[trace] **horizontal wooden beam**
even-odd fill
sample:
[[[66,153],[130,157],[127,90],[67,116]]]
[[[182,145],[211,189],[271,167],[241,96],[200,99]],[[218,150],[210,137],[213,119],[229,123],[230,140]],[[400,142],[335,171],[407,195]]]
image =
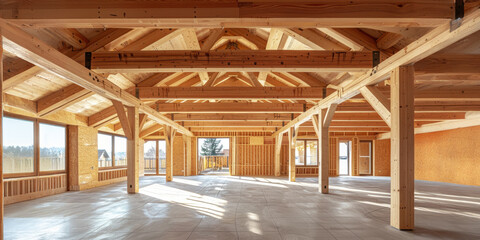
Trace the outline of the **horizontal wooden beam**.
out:
[[[243,87],[137,87],[130,92],[142,100],[199,100],[203,99],[222,100],[306,100],[320,100],[324,98],[322,93],[324,88],[320,87],[302,87],[298,88],[278,87],[252,87],[247,90]]]
[[[372,52],[368,51],[350,52],[328,51],[277,50],[222,50],[205,52],[195,51],[173,50],[175,51],[144,51],[96,52],[92,53],[92,68],[98,72],[127,72],[131,73],[148,72],[170,72],[174,71],[199,72],[245,71],[249,72],[268,71],[312,72],[317,72],[326,71],[330,72],[341,71],[365,71],[372,68],[373,56]]]
[[[280,114],[264,113],[249,113],[251,114],[233,113],[224,114],[218,113],[210,113],[206,114],[198,113],[192,113],[188,114],[166,114],[169,118],[176,121],[180,123],[184,121],[186,122],[189,121],[282,121],[286,123],[298,115],[299,114],[288,114],[284,113]]]
[[[16,55],[21,58],[47,70],[72,82],[111,100],[121,101],[124,105],[137,107],[151,119],[159,123],[174,127],[186,135],[193,136],[191,132],[147,106],[141,101],[100,75],[96,74],[74,60],[66,56],[42,41],[4,20],[0,19],[0,26],[3,36],[4,43],[3,46],[5,50]]]
[[[221,27],[319,27],[323,26],[352,27],[386,26],[407,27],[415,26],[420,27],[432,27],[445,22],[445,19],[451,19],[454,15],[453,1],[441,0],[403,1],[393,0],[380,2],[374,1],[367,1],[353,2],[344,0],[338,1],[323,1],[319,3],[312,1],[275,1],[271,2],[255,1],[248,2],[229,0],[220,2],[211,0],[178,2],[173,0],[162,1],[162,5],[154,1],[131,1],[123,0],[91,1],[83,2],[79,5],[67,0],[37,1],[27,2],[19,0],[15,0],[0,4],[0,17],[8,19],[17,24],[28,27],[86,28],[137,27]]]
[[[445,113],[415,113],[415,120],[428,121],[437,121],[457,119],[465,119],[465,112],[447,112]],[[332,121],[380,121],[383,119],[376,113],[346,113],[336,112],[334,116]]]
[[[480,54],[436,54],[415,63],[415,74],[441,73],[457,73],[476,74],[480,73]]]
[[[303,113],[306,109],[306,105],[302,104],[294,103],[250,103],[252,102],[244,103],[227,103],[222,102],[218,103],[157,103],[154,107],[158,112],[163,113]]]

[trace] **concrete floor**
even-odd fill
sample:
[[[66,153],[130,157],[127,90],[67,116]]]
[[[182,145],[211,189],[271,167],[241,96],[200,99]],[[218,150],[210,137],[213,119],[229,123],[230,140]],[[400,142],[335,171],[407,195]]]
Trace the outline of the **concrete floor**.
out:
[[[173,182],[165,183],[165,177],[152,176],[141,178],[141,190],[139,194],[131,195],[126,194],[125,182],[80,192],[71,192],[7,206],[5,210],[5,239],[210,239],[415,239],[480,239],[480,187],[475,187],[420,181],[416,181],[416,229],[412,231],[399,231],[389,227],[389,178],[369,177],[347,177],[331,178],[331,194],[323,195],[317,192],[317,178],[299,178],[297,183],[288,183],[285,178],[268,178],[213,176],[175,177]]]

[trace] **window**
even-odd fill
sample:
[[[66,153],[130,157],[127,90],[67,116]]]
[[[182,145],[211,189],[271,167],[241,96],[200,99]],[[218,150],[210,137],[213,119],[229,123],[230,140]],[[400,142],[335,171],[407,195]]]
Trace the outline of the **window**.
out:
[[[54,171],[65,170],[66,162],[66,131],[65,127],[42,123],[39,124],[40,158],[40,171]]]
[[[297,140],[295,150],[295,164],[298,166],[317,166],[318,164],[318,142],[315,140]]]
[[[124,137],[115,136],[114,139],[115,139],[114,146],[115,152],[114,156],[115,162],[115,166],[127,166],[127,158],[126,154],[127,150],[127,139]]]
[[[144,170],[145,174],[155,175],[164,174],[166,173],[166,142],[163,140],[147,140],[144,145]]]
[[[97,142],[98,150],[98,168],[124,167],[128,166],[127,165],[127,139],[124,137],[110,134],[102,133],[98,133],[97,138],[98,144]]]
[[[34,173],[34,121],[30,121],[26,120],[7,117],[3,117],[3,168],[4,174],[25,173]]]
[[[47,123],[43,120],[36,119],[18,116],[11,114],[7,114],[3,119],[3,170],[7,177],[35,176],[44,174],[65,172],[67,163],[66,140],[66,127],[64,126],[51,123]]]

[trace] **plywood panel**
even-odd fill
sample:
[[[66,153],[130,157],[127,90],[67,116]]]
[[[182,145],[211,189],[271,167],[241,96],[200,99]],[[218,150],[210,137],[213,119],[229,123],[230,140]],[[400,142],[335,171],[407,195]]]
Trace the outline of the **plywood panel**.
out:
[[[375,141],[374,162],[374,176],[390,176],[390,139],[386,139],[384,140],[377,140]]]

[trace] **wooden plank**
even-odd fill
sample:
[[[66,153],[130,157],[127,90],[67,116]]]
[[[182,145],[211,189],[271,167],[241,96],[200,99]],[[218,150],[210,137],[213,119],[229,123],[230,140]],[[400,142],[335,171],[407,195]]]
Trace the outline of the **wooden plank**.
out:
[[[243,71],[251,72],[268,71],[311,72],[318,72],[325,71],[329,72],[342,71],[340,72],[348,71],[352,72],[361,71],[366,71],[372,68],[373,57],[372,52],[367,51],[351,52],[327,51],[278,50],[274,51],[268,50],[229,50],[202,52],[198,51],[171,50],[173,51],[139,51],[105,52],[96,52],[92,53],[92,68],[97,72],[107,72],[111,73],[124,72],[134,73],[147,72],[172,72],[176,71],[195,72],[200,72]]]
[[[210,113],[206,114],[196,113],[191,113],[189,114],[173,114],[171,118],[176,121],[284,121],[288,121],[292,119],[295,115],[289,114],[266,114],[262,113],[254,114],[238,114],[234,113],[226,114],[222,114]]]
[[[143,138],[145,138],[154,133],[161,130],[162,128],[163,130],[163,126],[159,124],[156,124],[140,132],[140,136],[138,137]]]
[[[247,92],[244,87],[160,87],[138,87],[130,91],[133,92],[142,100],[197,100],[202,99],[211,100],[209,99],[218,100],[283,100],[287,99],[296,100],[320,100],[324,98],[322,94],[323,88],[321,87],[298,87],[294,88],[286,87],[256,87],[248,88]]]
[[[376,40],[377,46],[380,49],[388,49],[392,47],[398,43],[399,41],[403,39],[403,36],[400,34],[388,32],[385,32]]]
[[[0,19],[0,25],[4,38],[4,48],[17,56],[56,74],[70,81],[96,93],[108,99],[120,101],[124,104],[130,106],[138,106],[139,110],[148,115],[151,119],[160,123],[172,126],[179,129],[182,133],[193,136],[191,132],[145,105],[138,99],[124,91],[103,77],[89,70],[74,60],[65,56],[47,44],[5,21]]]
[[[396,68],[392,73],[391,78],[391,147],[391,213],[390,222],[391,226],[401,230],[410,230],[414,228],[414,108],[413,110],[414,100],[413,90],[414,84],[414,69],[411,65]]]
[[[366,86],[362,88],[361,87],[360,91],[363,96],[388,125],[390,128],[391,126],[391,122],[390,103],[389,99],[386,98],[376,87],[372,86]]]
[[[127,139],[127,192],[131,194],[138,193],[139,191],[139,129],[139,111],[137,107],[127,107],[128,117],[127,121],[130,129],[130,135]],[[124,125],[124,133],[126,127]]]
[[[361,88],[368,85],[373,85],[385,80],[389,75],[391,71],[400,66],[417,62],[468,36],[480,30],[480,24],[477,23],[480,21],[480,9],[476,9],[465,16],[462,20],[462,24],[457,28],[452,30],[449,23],[440,26],[432,30],[416,41],[410,44],[406,47],[379,64],[375,69],[368,72],[352,82],[340,91],[337,91],[333,94],[328,95],[325,99],[321,100],[318,104],[296,118],[281,129],[273,134],[276,135],[285,132],[291,127],[303,123],[319,110],[328,106],[332,103],[340,103],[358,94]]]
[[[23,98],[12,95],[5,93],[3,93],[3,104],[9,106],[21,109],[34,114],[37,114],[37,104],[33,101]]]
[[[225,31],[223,29],[219,28],[215,29],[210,30],[209,35],[203,42],[203,46],[201,48],[202,51],[210,51],[217,41],[223,36]]]
[[[93,127],[97,127],[110,121],[114,118],[115,118],[117,113],[115,107],[113,106],[106,108],[88,117],[88,125]]]
[[[148,27],[152,28],[171,27],[208,27],[212,28],[231,27],[319,27],[323,26],[360,27],[385,26],[408,27],[412,26],[423,27],[432,27],[445,22],[445,20],[453,18],[454,11],[453,2],[444,0],[401,1],[393,0],[384,2],[368,1],[351,3],[351,1],[327,1],[323,3],[286,1],[268,2],[258,1],[249,3],[234,1],[227,1],[223,2],[213,1],[189,2],[165,1],[160,5],[153,2],[105,1],[100,3],[93,1],[84,3],[80,9],[78,5],[66,0],[55,0],[38,2],[10,1],[5,4],[0,5],[0,16],[22,26],[29,27],[92,28],[131,27]]]
[[[306,28],[307,29],[299,28],[294,28],[290,29],[283,29],[284,33],[295,39],[300,42],[315,50],[326,50],[341,51],[350,50],[349,48],[331,40],[328,36],[321,32],[316,29],[312,29]]]
[[[71,46],[76,49],[82,49],[86,47],[89,41],[86,37],[77,30],[73,28],[51,28],[53,29],[48,29],[47,31],[52,33]]]
[[[449,73],[472,74],[476,74],[480,73],[480,55],[474,54],[436,54],[415,63],[415,74],[427,74],[432,73],[436,74]]]

